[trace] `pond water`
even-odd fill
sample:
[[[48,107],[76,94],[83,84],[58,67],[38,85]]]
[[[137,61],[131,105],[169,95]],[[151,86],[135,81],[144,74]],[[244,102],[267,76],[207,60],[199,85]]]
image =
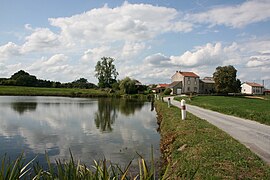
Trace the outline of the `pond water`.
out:
[[[150,157],[151,146],[153,144],[154,156],[159,158],[159,146],[160,138],[159,134],[156,130],[157,126],[156,119],[156,113],[151,106],[150,102],[139,101],[123,99],[101,98],[79,98],[57,97],[42,97],[20,96],[0,96],[0,155],[2,158],[5,153],[13,159],[23,152],[26,156],[28,160],[38,155],[37,159],[40,164],[46,164],[44,154],[47,152],[52,162],[56,159],[70,159],[69,148],[74,157],[89,165],[95,160],[99,160],[105,158],[121,165],[125,165],[136,156],[136,152],[146,158]]]

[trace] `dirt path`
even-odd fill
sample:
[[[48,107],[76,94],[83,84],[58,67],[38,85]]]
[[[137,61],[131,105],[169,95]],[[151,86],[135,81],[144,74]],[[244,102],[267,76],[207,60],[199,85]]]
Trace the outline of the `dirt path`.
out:
[[[264,125],[254,121],[249,120],[228,115],[223,114],[191,105],[187,105],[187,111],[202,119],[204,119],[227,133],[250,149],[270,165],[270,126]],[[180,102],[173,100],[173,97],[171,97],[171,103],[175,106],[180,107]],[[167,97],[163,99],[167,102]]]

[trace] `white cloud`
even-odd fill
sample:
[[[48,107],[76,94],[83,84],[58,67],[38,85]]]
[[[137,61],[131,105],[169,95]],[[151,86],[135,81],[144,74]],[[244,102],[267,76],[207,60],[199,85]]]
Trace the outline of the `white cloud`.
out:
[[[3,60],[8,59],[8,58],[13,56],[17,56],[21,54],[20,51],[20,46],[17,45],[17,44],[10,42],[8,42],[8,43],[2,46],[0,46],[0,61]]]
[[[38,51],[53,50],[61,45],[60,37],[47,28],[36,28],[33,33],[25,38],[26,42],[22,45],[22,53],[26,53]]]
[[[146,48],[146,47],[145,43],[141,42],[126,42],[123,47],[122,50],[122,58],[129,58],[134,56],[138,54]]]
[[[240,5],[216,7],[209,10],[205,12],[195,14],[191,14],[187,16],[187,20],[188,18],[194,22],[205,23],[212,25],[211,26],[219,25],[223,25],[228,26],[234,28],[241,28],[249,24],[250,24],[263,21],[268,21],[270,18],[270,1],[268,0],[249,0],[251,1],[246,1]]]
[[[112,41],[122,40],[127,41],[134,41],[150,39],[159,34],[170,31],[185,32],[192,30],[192,25],[191,23],[178,20],[180,15],[176,10],[172,8],[160,7],[147,4],[130,4],[126,2],[121,6],[114,8],[110,8],[106,6],[97,9],[93,9],[84,13],[69,17],[57,18],[50,18],[49,20],[52,25],[60,28],[62,37],[72,42],[78,42],[82,43]]]
[[[160,53],[149,56],[145,58],[145,62],[152,66],[158,66],[162,67],[167,66],[190,67],[196,67],[205,65],[210,66],[214,66],[220,64],[225,64],[229,63],[226,61],[228,61],[232,62],[234,59],[235,63],[239,59],[237,55],[238,45],[235,43],[233,43],[229,46],[222,47],[222,43],[214,43],[216,44],[209,43],[205,44],[207,45],[202,46],[198,46],[192,51],[187,51],[185,52],[181,55],[177,56],[173,56],[167,57],[161,54]]]

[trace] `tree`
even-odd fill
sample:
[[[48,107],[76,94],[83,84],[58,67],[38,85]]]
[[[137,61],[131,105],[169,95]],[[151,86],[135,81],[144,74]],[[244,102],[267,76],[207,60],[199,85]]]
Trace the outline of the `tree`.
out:
[[[96,74],[95,75],[95,76],[98,80],[99,81],[98,84],[99,87],[104,88],[108,87],[111,88],[113,83],[117,82],[116,79],[118,75],[118,71],[117,73],[114,63],[113,65],[114,59],[110,57],[103,57],[102,56],[101,61],[98,61],[95,67]]]
[[[131,79],[128,77],[125,78],[120,81],[120,82],[119,86],[121,91],[126,94],[133,94],[137,93],[136,85],[136,81]]]
[[[12,75],[10,79],[15,81],[15,85],[22,86],[37,86],[37,83],[38,81],[36,77],[22,70],[21,70],[17,72]]]
[[[241,91],[241,81],[238,79],[236,79],[237,70],[232,66],[230,65],[228,66],[222,66],[224,67],[218,66],[216,69],[216,70],[213,75],[215,83],[215,88],[218,94],[219,93],[226,93],[224,94],[231,93],[236,93]]]

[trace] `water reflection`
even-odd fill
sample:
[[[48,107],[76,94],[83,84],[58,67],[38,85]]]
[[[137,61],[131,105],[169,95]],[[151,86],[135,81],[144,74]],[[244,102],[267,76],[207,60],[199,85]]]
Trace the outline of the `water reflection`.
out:
[[[52,161],[56,158],[66,159],[69,158],[69,149],[71,149],[75,158],[81,159],[91,163],[93,159],[99,159],[105,157],[115,162],[124,164],[129,162],[130,158],[137,152],[147,156],[151,143],[155,148],[155,153],[159,155],[159,135],[156,131],[156,113],[150,111],[151,103],[139,101],[135,101],[105,98],[99,99],[86,99],[53,97],[20,97],[2,96],[0,99],[0,144],[0,156],[8,152],[10,156],[15,156],[19,154],[23,151],[32,157],[38,154],[43,156],[46,149]]]
[[[26,111],[35,111],[37,106],[37,103],[35,102],[13,102],[11,103],[11,107],[12,107],[14,111],[19,112],[17,113],[22,114]]]
[[[120,113],[126,115],[126,116],[133,115],[135,112],[140,110],[144,104],[144,102],[140,101],[125,99],[124,99],[102,98],[98,100],[98,109],[96,113],[95,114],[95,119],[96,127],[101,130],[99,131],[105,132],[109,132],[113,130],[112,126],[115,121],[117,117],[118,112],[120,111]]]

